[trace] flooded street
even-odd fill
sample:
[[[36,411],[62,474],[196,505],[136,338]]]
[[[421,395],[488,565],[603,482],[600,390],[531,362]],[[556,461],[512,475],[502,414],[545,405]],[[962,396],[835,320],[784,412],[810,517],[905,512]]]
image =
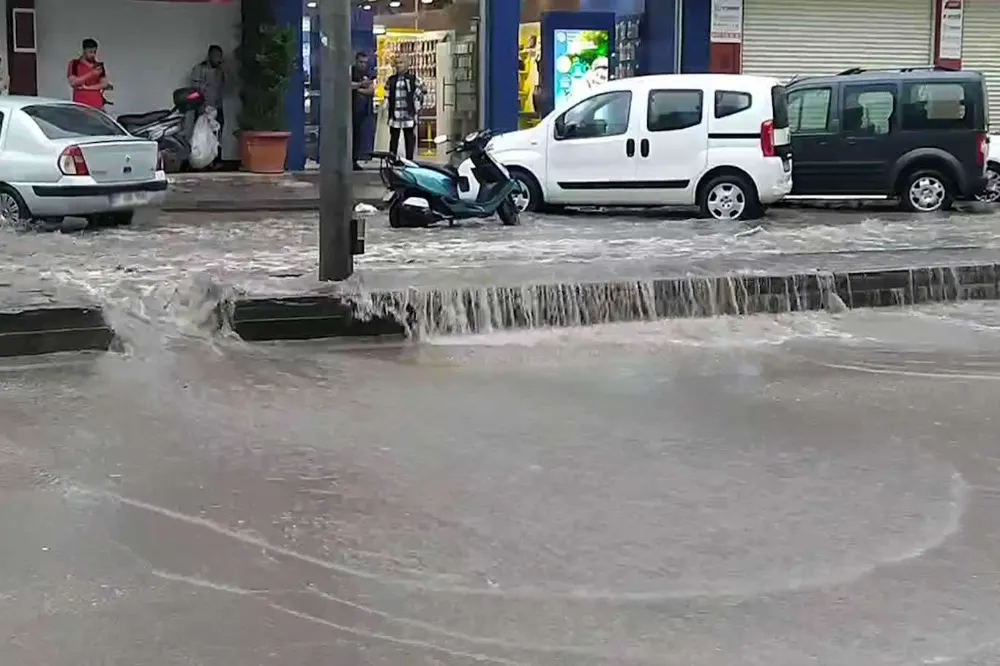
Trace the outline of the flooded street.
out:
[[[0,620],[3,663],[55,666],[142,664],[151,666],[502,665],[869,666],[984,665],[1000,661],[1000,458],[996,445],[1000,339],[1000,307],[971,303],[924,309],[675,321],[431,340],[418,345],[246,344],[234,340],[191,337],[136,323],[125,355],[56,357],[0,366],[0,535]],[[118,244],[58,270],[101,276]],[[132,255],[152,273],[120,273],[152,289],[157,261]],[[86,238],[50,236],[43,243],[90,243]]]
[[[850,213],[818,210],[775,209],[759,224],[749,226],[717,223],[661,213],[527,217],[521,227],[510,229],[493,222],[450,229],[391,230],[383,215],[368,221],[367,254],[357,258],[357,281],[368,288],[567,281],[746,271],[833,270],[843,265],[913,266],[944,265],[995,258],[1000,234],[1000,214],[957,213],[925,217],[875,211]],[[315,286],[318,239],[316,216],[267,217],[170,215],[141,222],[134,228],[67,234],[4,235],[0,254],[8,263],[87,291],[104,303],[150,297],[162,300],[195,274],[210,274],[216,282],[259,294],[300,292]]]

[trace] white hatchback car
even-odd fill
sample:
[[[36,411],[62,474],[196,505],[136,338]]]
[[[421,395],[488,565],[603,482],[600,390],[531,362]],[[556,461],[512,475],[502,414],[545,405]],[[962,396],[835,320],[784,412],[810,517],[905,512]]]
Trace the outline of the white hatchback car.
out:
[[[777,79],[749,75],[684,74],[648,76],[611,81],[545,117],[537,127],[501,135],[492,140],[489,150],[521,183],[521,195],[516,201],[522,210],[537,210],[568,205],[601,206],[698,206],[704,216],[727,221],[760,217],[766,205],[779,201],[792,190],[792,158],[785,89]]]
[[[66,216],[86,217],[90,226],[112,226],[130,223],[135,209],[161,204],[165,198],[168,187],[167,179],[159,164],[159,151],[156,142],[133,137],[108,115],[100,111],[69,102],[32,97],[0,96],[0,226],[25,224],[33,220],[57,221]]]

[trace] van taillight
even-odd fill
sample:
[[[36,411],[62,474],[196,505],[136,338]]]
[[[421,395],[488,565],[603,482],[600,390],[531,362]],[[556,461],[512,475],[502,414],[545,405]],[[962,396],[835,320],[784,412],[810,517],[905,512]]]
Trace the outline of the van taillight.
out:
[[[980,166],[984,166],[987,162],[989,150],[989,139],[987,134],[980,134],[978,137],[978,145],[977,164]]]
[[[60,171],[65,175],[85,176],[89,174],[89,169],[85,159],[79,146],[70,146],[61,153],[58,162]]]
[[[761,124],[760,139],[761,149],[763,157],[776,157],[775,142],[775,129],[773,120],[767,120]]]

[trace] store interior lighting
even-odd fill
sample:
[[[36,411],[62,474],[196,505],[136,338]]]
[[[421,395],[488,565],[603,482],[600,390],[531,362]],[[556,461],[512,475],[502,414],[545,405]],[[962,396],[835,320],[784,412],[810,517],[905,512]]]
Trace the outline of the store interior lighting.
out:
[[[416,11],[419,5],[424,9],[433,9],[433,6],[439,7],[448,3],[441,0],[365,0],[358,5],[363,11],[374,11],[378,13],[384,13],[390,11],[394,13]]]

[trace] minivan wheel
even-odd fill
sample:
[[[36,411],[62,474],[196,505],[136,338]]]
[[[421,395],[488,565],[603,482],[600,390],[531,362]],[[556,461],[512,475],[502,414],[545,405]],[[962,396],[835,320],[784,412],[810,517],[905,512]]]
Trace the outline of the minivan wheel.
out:
[[[982,192],[976,197],[979,202],[986,203],[996,203],[1000,202],[1000,165],[990,162],[987,167],[986,176],[987,182]]]
[[[763,213],[763,208],[757,196],[756,190],[742,177],[737,175],[724,175],[714,178],[701,188],[698,203],[702,216],[724,221],[734,221],[754,219],[759,218]]]
[[[919,170],[910,175],[906,180],[901,193],[901,202],[903,209],[909,212],[924,213],[930,213],[949,209],[954,198],[949,190],[949,182],[940,172],[933,170]]]
[[[22,230],[30,224],[32,218],[24,201],[18,192],[9,186],[0,186],[0,229]]]
[[[517,183],[518,188],[512,196],[514,203],[517,208],[518,212],[539,212],[542,208],[544,204],[541,188],[535,178],[529,173],[523,169],[516,168],[510,169],[511,178]]]

